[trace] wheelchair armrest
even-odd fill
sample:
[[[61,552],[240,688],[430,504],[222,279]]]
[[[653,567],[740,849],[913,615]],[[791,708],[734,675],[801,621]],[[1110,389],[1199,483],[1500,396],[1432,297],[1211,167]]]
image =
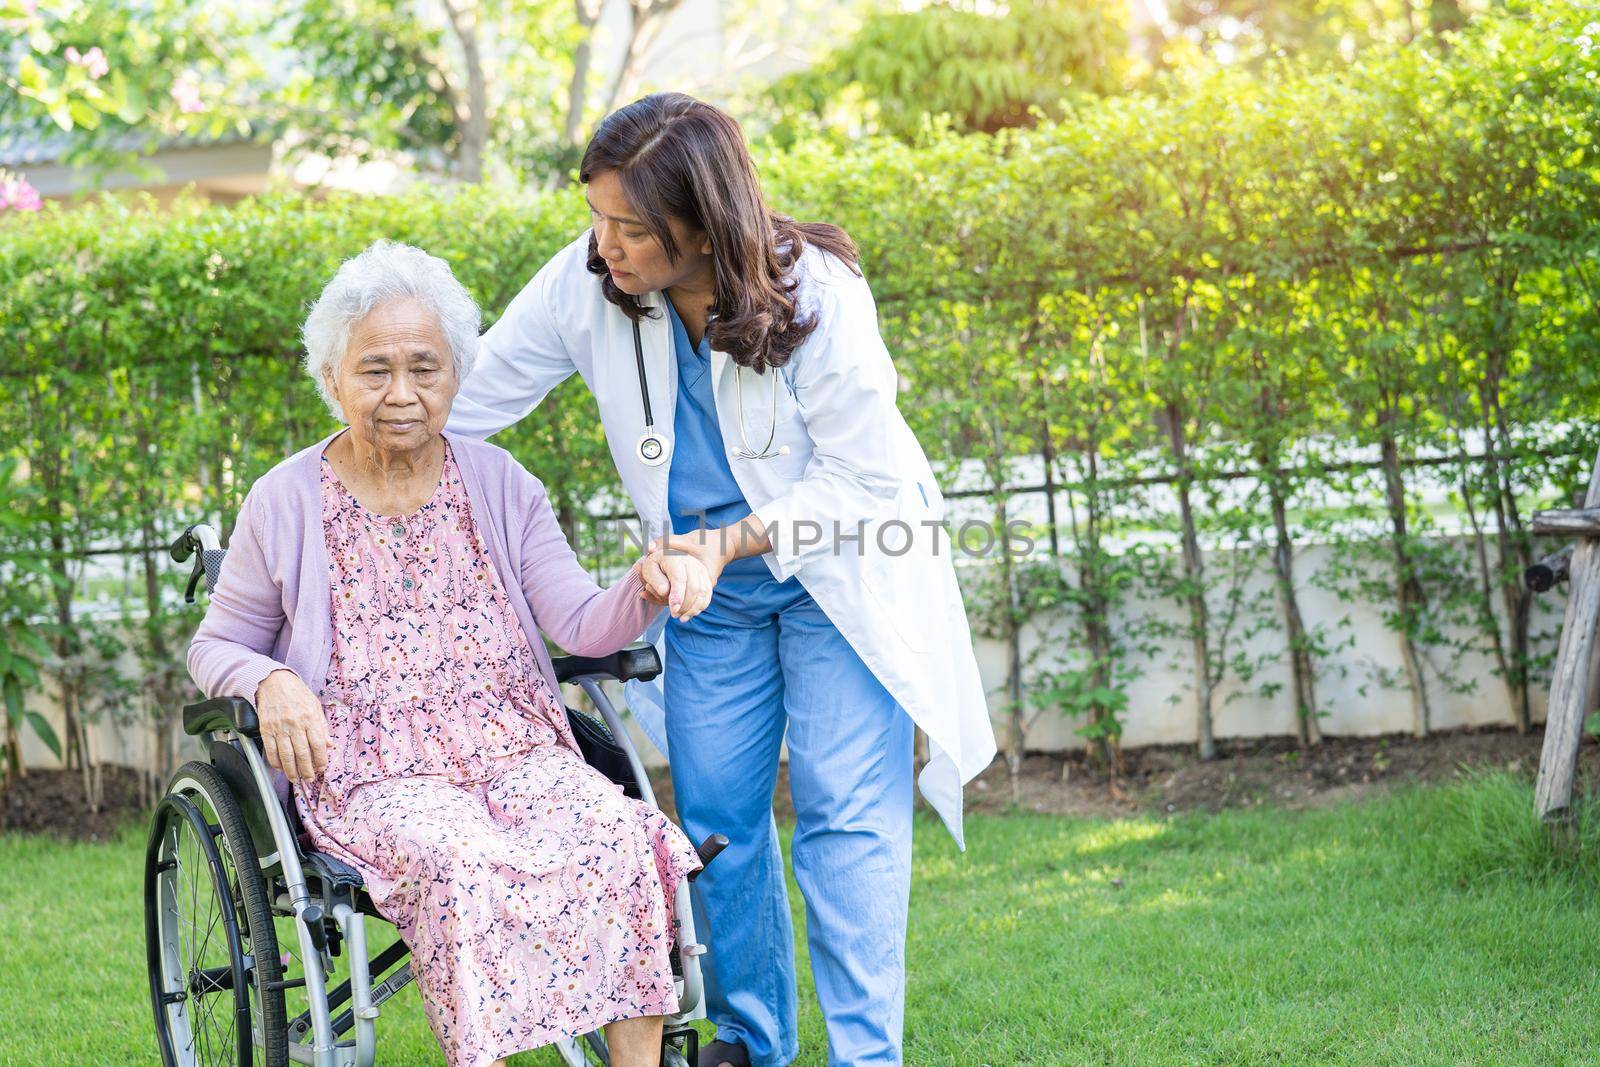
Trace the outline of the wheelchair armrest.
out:
[[[183,723],[186,734],[199,735],[220,730],[232,730],[251,738],[259,740],[259,724],[254,707],[246,699],[235,697],[219,697],[195,704],[186,705],[183,710]]]
[[[642,643],[624,648],[608,656],[598,657],[564,656],[552,660],[558,682],[565,683],[586,676],[610,677],[621,681],[654,679],[661,671],[660,658],[652,645]]]

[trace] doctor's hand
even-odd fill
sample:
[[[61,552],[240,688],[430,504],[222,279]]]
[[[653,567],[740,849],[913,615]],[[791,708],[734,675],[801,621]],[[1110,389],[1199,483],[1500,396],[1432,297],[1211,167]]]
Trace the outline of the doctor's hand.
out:
[[[727,564],[734,560],[770,551],[772,547],[765,531],[751,516],[735,526],[714,529],[704,528],[685,534],[674,533],[651,541],[646,550],[653,554],[660,551],[669,556],[686,555],[699,561],[705,568],[714,588]]]
[[[254,700],[263,752],[269,763],[292,780],[308,781],[322,773],[326,766],[329,737],[327,719],[319,700],[294,671],[286,668],[272,671],[259,685]]]
[[[644,584],[646,600],[667,606],[674,618],[684,622],[700,613],[709,604],[715,580],[700,561],[692,556],[652,547],[651,551],[639,561],[640,576]]]

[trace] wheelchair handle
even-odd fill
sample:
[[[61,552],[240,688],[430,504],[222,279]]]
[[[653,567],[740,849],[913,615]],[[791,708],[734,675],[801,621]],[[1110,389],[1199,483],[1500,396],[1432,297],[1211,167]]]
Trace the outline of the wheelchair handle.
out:
[[[689,881],[693,881],[697,875],[729,845],[729,838],[720,833],[712,833],[707,837],[695,848],[701,863],[701,869],[688,874]]]
[[[194,557],[195,562],[185,590],[185,602],[194,603],[199,582],[207,573],[207,560],[212,559],[213,567],[220,566],[216,561],[221,555],[220,539],[214,528],[204,523],[196,523],[189,526],[174,540],[169,549],[169,553],[174,562],[183,563]]]
[[[175,563],[186,563],[197,550],[215,550],[221,547],[218,535],[213,527],[204,523],[196,523],[188,526],[172,543],[169,549],[170,556]]]

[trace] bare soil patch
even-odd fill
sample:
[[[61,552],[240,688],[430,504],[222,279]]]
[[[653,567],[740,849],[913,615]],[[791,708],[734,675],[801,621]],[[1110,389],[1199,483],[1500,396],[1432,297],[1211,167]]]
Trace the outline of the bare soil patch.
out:
[[[107,764],[102,768],[104,801],[99,811],[91,811],[86,799],[82,772],[32,769],[17,782],[0,792],[0,830],[53,834],[78,840],[103,840],[114,835],[123,824],[145,813],[141,771]]]
[[[1290,738],[1221,741],[1217,760],[1201,763],[1190,746],[1153,746],[1124,753],[1125,772],[1113,790],[1105,770],[1090,763],[1085,753],[1029,754],[1015,786],[999,758],[967,791],[969,811],[1018,810],[1089,816],[1216,811],[1270,804],[1293,808],[1312,807],[1357,798],[1404,783],[1440,781],[1456,777],[1467,768],[1500,768],[1531,775],[1537,769],[1543,737],[1540,728],[1523,736],[1508,728],[1475,728],[1443,732],[1421,739],[1406,735],[1327,738],[1319,745],[1303,750]],[[1600,747],[1586,742],[1580,751],[1580,774],[1592,778],[1600,771]]]

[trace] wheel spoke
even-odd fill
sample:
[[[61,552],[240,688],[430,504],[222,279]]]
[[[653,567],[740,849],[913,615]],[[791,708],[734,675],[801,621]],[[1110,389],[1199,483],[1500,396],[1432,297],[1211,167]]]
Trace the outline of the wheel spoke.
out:
[[[235,1014],[230,1010],[227,1017],[229,1023],[223,1030],[223,1044],[224,1058],[221,1062],[225,1064],[234,1064],[237,1060],[237,1048],[236,1044],[237,1032],[237,1024]]]
[[[222,917],[220,911],[213,911],[197,953],[197,965],[204,969],[206,965],[206,954],[211,942],[211,937]]]
[[[203,1015],[203,1030],[208,1036],[206,1043],[207,1062],[210,1062],[211,1043],[209,1036],[214,1025],[214,1009],[217,997],[213,996],[201,998]]]
[[[191,930],[194,930],[193,916],[198,908],[198,888],[200,873],[197,868],[204,863],[204,856],[197,840],[193,846],[196,862],[190,873],[190,907],[188,912]]]
[[[188,882],[187,887],[180,886],[178,922],[176,927],[179,943],[179,959],[182,980],[186,990],[189,973],[193,967],[199,965],[195,953],[197,940],[193,916],[196,905],[199,871],[195,868],[204,860],[198,856],[191,856],[189,864],[180,866]],[[187,888],[191,904],[184,910],[181,904],[181,890]],[[180,837],[180,848],[184,841],[190,840],[187,834]]]

